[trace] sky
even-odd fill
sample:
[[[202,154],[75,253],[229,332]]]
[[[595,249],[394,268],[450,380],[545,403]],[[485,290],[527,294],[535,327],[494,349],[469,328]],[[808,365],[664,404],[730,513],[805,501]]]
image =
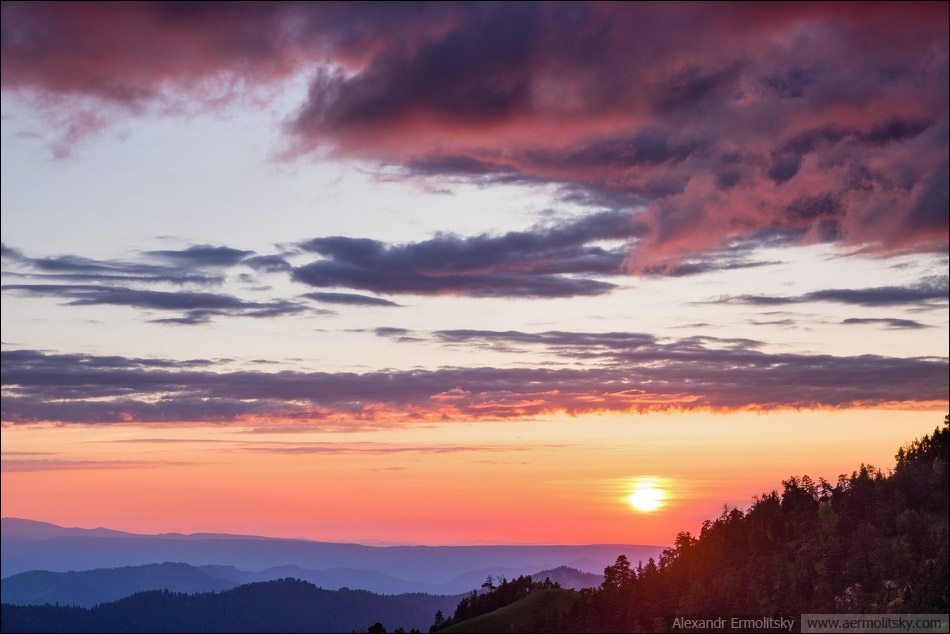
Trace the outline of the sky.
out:
[[[668,544],[733,506],[744,508],[794,474],[835,481],[866,463],[887,470],[900,446],[937,428],[950,406],[948,263],[948,4],[250,3],[9,3],[2,4],[2,516],[140,532],[219,532],[391,544],[566,543]]]

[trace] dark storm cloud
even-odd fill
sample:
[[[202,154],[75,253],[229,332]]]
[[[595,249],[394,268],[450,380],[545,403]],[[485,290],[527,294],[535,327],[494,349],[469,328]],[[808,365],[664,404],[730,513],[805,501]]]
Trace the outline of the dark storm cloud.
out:
[[[897,402],[927,405],[946,400],[949,367],[945,358],[894,358],[871,355],[852,357],[764,353],[750,340],[701,337],[663,342],[649,335],[630,333],[447,331],[435,335],[438,340],[547,349],[584,367],[450,367],[433,370],[394,370],[363,373],[220,371],[163,362],[85,355],[55,355],[29,350],[5,351],[2,357],[3,419],[13,424],[52,421],[66,423],[175,423],[179,422],[275,424],[306,423],[341,429],[370,425],[406,424],[415,421],[529,418],[551,412],[578,414],[587,412],[713,409],[720,410],[871,406]]]

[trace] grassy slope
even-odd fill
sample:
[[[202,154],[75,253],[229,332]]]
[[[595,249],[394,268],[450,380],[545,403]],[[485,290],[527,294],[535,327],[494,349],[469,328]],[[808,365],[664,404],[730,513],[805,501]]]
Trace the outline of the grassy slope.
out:
[[[542,614],[548,616],[556,612],[566,612],[570,607],[574,599],[575,592],[571,590],[559,589],[545,589],[533,593],[521,600],[499,609],[453,625],[441,631],[447,633],[484,633],[507,632],[526,628],[531,622],[535,614]]]

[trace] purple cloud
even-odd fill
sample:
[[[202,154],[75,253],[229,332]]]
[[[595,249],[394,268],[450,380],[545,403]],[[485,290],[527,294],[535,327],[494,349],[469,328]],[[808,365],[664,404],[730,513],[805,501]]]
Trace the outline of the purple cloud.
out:
[[[305,424],[335,429],[409,424],[414,421],[531,418],[547,413],[626,412],[665,410],[759,410],[826,407],[835,408],[876,406],[898,403],[927,408],[945,402],[949,384],[946,358],[895,358],[870,355],[851,357],[761,352],[754,341],[696,337],[667,342],[639,333],[446,331],[432,335],[439,341],[548,350],[578,365],[558,367],[450,367],[433,370],[378,371],[365,373],[217,371],[172,362],[72,354],[53,355],[31,350],[8,350],[2,355],[3,419],[12,424],[52,421],[66,423],[202,423],[270,425]],[[378,332],[382,336],[400,335],[395,330]]]

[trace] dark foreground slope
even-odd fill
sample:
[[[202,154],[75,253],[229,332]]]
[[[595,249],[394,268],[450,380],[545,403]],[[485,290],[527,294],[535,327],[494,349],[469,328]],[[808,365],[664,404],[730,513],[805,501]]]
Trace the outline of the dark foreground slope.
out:
[[[438,631],[455,634],[476,633],[536,631],[539,626],[552,626],[556,628],[561,619],[561,615],[565,614],[573,604],[576,594],[573,590],[555,588],[539,590],[516,602],[491,612],[474,617],[449,626]]]
[[[383,596],[360,590],[322,590],[307,582],[288,579],[248,584],[220,593],[201,593],[189,595],[167,591],[140,592],[124,599],[89,609],[75,607],[3,605],[0,630],[8,632],[334,632],[365,631],[376,622],[386,623],[388,628],[427,629],[434,613],[457,601],[458,597],[435,597],[427,595]]]

